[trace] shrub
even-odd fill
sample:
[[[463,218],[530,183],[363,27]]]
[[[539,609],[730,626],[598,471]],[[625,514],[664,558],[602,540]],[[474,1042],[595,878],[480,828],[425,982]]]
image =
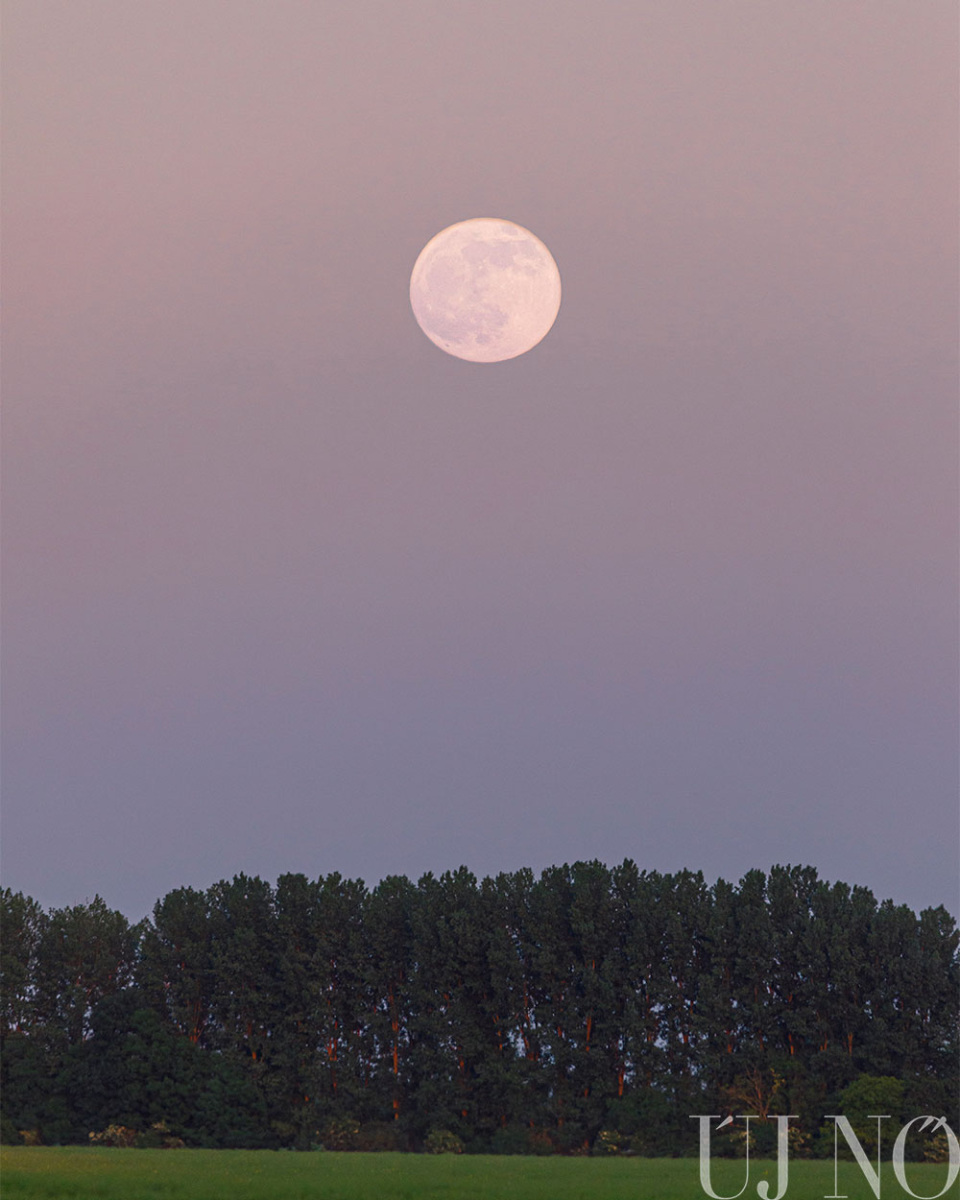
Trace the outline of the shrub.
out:
[[[839,1111],[847,1116],[852,1127],[868,1154],[875,1152],[877,1145],[877,1121],[870,1118],[870,1114],[890,1114],[895,1125],[899,1122],[903,1105],[904,1086],[901,1080],[893,1077],[862,1074],[840,1093],[841,1106]]]
[[[324,1127],[322,1134],[322,1144],[326,1150],[339,1151],[355,1150],[360,1127],[359,1122],[349,1117],[330,1118]]]
[[[498,1128],[492,1136],[490,1144],[490,1152],[499,1155],[524,1155],[530,1153],[531,1149],[529,1128],[514,1124]]]
[[[294,1145],[298,1132],[296,1126],[290,1122],[275,1120],[270,1122],[269,1128],[276,1141],[279,1148],[288,1149]]]
[[[4,1113],[0,1115],[0,1144],[5,1145],[20,1145],[22,1140],[20,1132],[17,1130],[13,1119]]]
[[[181,1138],[172,1135],[164,1120],[152,1125],[149,1130],[137,1137],[135,1147],[145,1149],[172,1149],[183,1148],[185,1143]]]
[[[356,1150],[370,1152],[382,1152],[399,1151],[405,1148],[400,1132],[395,1123],[378,1121],[362,1124],[354,1140]]]
[[[460,1138],[448,1130],[434,1129],[428,1135],[423,1146],[427,1153],[437,1154],[446,1153],[461,1154],[463,1150],[463,1144]]]
[[[924,1160],[932,1163],[941,1164],[949,1162],[949,1146],[947,1134],[941,1130],[933,1136],[923,1150]]]
[[[135,1129],[120,1125],[112,1124],[100,1132],[89,1132],[89,1139],[91,1144],[115,1148],[133,1148],[137,1143],[139,1135]]]
[[[601,1130],[598,1134],[592,1148],[592,1154],[600,1156],[616,1155],[621,1153],[625,1147],[628,1139],[618,1130]]]
[[[565,1121],[564,1125],[554,1131],[552,1135],[556,1149],[559,1153],[575,1156],[588,1155],[590,1145],[587,1130],[577,1122],[571,1121]]]
[[[545,1130],[531,1130],[528,1138],[529,1150],[528,1152],[537,1156],[548,1156],[555,1154],[555,1147],[553,1141]]]

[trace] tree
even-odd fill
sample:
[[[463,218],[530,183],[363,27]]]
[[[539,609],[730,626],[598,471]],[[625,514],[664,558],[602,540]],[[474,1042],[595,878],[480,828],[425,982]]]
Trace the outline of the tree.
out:
[[[313,966],[316,1005],[313,1016],[319,1051],[312,1074],[309,1094],[316,1096],[318,1108],[323,1116],[356,1116],[366,1103],[365,1093],[374,1056],[370,1035],[371,1005],[367,979],[368,971],[364,920],[367,892],[363,881],[345,879],[336,872],[318,882],[317,909],[317,941]]]
[[[370,1048],[369,1080],[373,1115],[380,1120],[400,1121],[410,1086],[410,1032],[413,978],[413,917],[417,894],[414,885],[404,876],[390,876],[381,881],[367,899],[365,922],[365,940],[367,948],[367,979],[371,1009],[369,1014]]]
[[[319,905],[319,884],[309,881],[303,874],[285,874],[278,879],[274,901],[276,920],[276,976],[274,982],[276,1016],[271,1039],[273,1105],[275,1112],[285,1112],[296,1133],[296,1144],[301,1147],[309,1147],[318,1126],[312,1080],[319,1049],[317,1014],[319,1009],[318,952],[320,934]]]
[[[132,927],[122,913],[110,910],[97,895],[90,904],[51,911],[44,923],[36,953],[36,984],[34,1010],[37,1022],[68,1044],[77,1044],[90,1034],[90,1019],[94,1008],[103,998],[121,991],[132,983],[140,932],[140,927]]]
[[[437,878],[428,873],[419,880],[412,922],[414,971],[411,1018],[411,1081],[414,1092],[411,1131],[421,1140],[432,1124],[469,1138],[473,1129],[482,1128],[489,1120],[476,1089],[477,1075],[488,1041],[496,1036],[495,1028],[487,1026],[485,1007],[486,943],[475,877],[465,867]]]
[[[265,1072],[274,1022],[278,1016],[274,1002],[277,956],[273,889],[266,881],[240,873],[231,881],[220,881],[212,886],[207,894],[211,940],[211,963],[214,981],[211,1000],[220,1049],[234,1055],[260,1078]]]
[[[876,1153],[878,1141],[878,1122],[872,1116],[885,1115],[892,1118],[892,1127],[898,1130],[902,1124],[904,1089],[902,1081],[893,1077],[878,1077],[862,1073],[840,1093],[840,1113],[848,1118],[853,1129],[868,1155]],[[880,1137],[883,1138],[883,1123],[880,1121]]]
[[[0,890],[0,1042],[12,1033],[23,1033],[33,1025],[35,1019],[34,1006],[39,952],[48,920],[37,902],[21,893],[13,893],[8,887]]]
[[[943,1114],[958,1104],[958,931],[949,913],[877,903],[868,890],[820,881],[812,867],[778,867],[708,888],[699,873],[648,874],[628,860],[612,870],[595,861],[477,879],[465,868],[417,882],[391,876],[369,893],[361,880],[284,875],[276,885],[240,874],[205,891],[178,888],[156,903],[151,920],[135,928],[101,901],[49,912],[9,888],[1,894],[0,997],[4,1139],[24,1128],[45,1141],[83,1140],[91,1127],[167,1125],[194,1145],[309,1145],[328,1127],[356,1129],[355,1146],[420,1145],[431,1129],[445,1129],[472,1149],[581,1151],[606,1130],[605,1145],[631,1143],[645,1153],[677,1153],[691,1146],[686,1114],[729,1106],[759,1113],[794,1111],[807,1126],[844,1102],[855,1106],[868,1079],[895,1080],[907,1110]]]
[[[136,974],[138,984],[169,1017],[175,1027],[193,1043],[202,1046],[217,1044],[216,1032],[212,1023],[212,1009],[216,984],[216,964],[214,960],[213,929],[208,898],[204,893],[188,887],[173,890],[155,904],[151,921],[146,924],[141,941],[141,952]]]

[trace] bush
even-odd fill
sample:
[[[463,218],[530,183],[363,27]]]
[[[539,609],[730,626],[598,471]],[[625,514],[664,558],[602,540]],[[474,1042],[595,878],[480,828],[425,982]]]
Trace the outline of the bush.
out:
[[[22,1143],[20,1132],[16,1128],[14,1121],[5,1113],[0,1116],[0,1144],[5,1145],[18,1145]]]
[[[626,1147],[628,1140],[625,1135],[616,1130],[601,1130],[598,1134],[592,1148],[592,1154],[599,1156],[619,1155]]]
[[[491,1139],[490,1146],[490,1152],[497,1155],[524,1155],[531,1152],[530,1135],[528,1128],[514,1124],[500,1127],[496,1130]]]
[[[165,1122],[161,1121],[153,1124],[148,1131],[138,1136],[135,1143],[137,1148],[146,1149],[172,1149],[183,1148],[185,1143],[181,1138],[172,1135]]]
[[[548,1156],[555,1154],[555,1147],[553,1141],[547,1132],[543,1130],[538,1129],[536,1130],[531,1130],[528,1136],[529,1153],[538,1156]]]
[[[135,1129],[120,1125],[112,1124],[100,1132],[89,1132],[89,1139],[91,1144],[115,1148],[133,1148],[137,1143],[139,1135]]]
[[[289,1149],[294,1146],[298,1133],[297,1126],[288,1121],[272,1120],[269,1125],[271,1133],[276,1140],[276,1148]]]
[[[354,1139],[355,1147],[358,1151],[373,1152],[384,1152],[399,1151],[405,1149],[404,1140],[401,1135],[396,1123],[376,1121],[367,1123],[360,1126],[359,1132]]]
[[[589,1154],[589,1139],[587,1130],[578,1122],[570,1121],[565,1121],[564,1125],[553,1132],[552,1137],[557,1151],[562,1154],[577,1156]]]
[[[556,1153],[557,1148],[551,1134],[545,1129],[527,1124],[512,1123],[497,1128],[488,1141],[478,1140],[467,1145],[467,1152],[486,1153],[501,1155],[521,1155],[548,1156]]]
[[[355,1150],[360,1127],[359,1122],[349,1117],[330,1118],[322,1130],[322,1143],[325,1150],[340,1151],[346,1151]]]
[[[923,1157],[925,1161],[938,1164],[948,1163],[949,1159],[949,1145],[947,1133],[942,1131],[935,1134],[923,1150]]]
[[[904,1086],[901,1080],[893,1077],[862,1074],[840,1093],[841,1106],[839,1111],[848,1117],[851,1125],[868,1154],[875,1153],[877,1145],[877,1121],[868,1114],[890,1114],[893,1127],[899,1127],[904,1099]]]
[[[459,1154],[463,1153],[463,1144],[460,1138],[448,1130],[434,1129],[428,1135],[424,1144],[424,1149],[427,1153],[436,1154],[448,1153]]]

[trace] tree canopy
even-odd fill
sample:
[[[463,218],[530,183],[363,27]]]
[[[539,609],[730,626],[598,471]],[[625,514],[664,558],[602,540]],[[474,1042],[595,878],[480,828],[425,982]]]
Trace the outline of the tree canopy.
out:
[[[48,1142],[87,1141],[90,1132],[115,1124],[144,1130],[160,1122],[189,1145],[308,1147],[324,1139],[411,1149],[443,1130],[469,1149],[577,1152],[627,1136],[646,1153],[684,1153],[694,1144],[690,1113],[726,1111],[752,1097],[755,1109],[797,1113],[812,1129],[864,1077],[896,1082],[905,1110],[950,1114],[958,1108],[958,931],[943,907],[915,913],[858,887],[822,881],[812,867],[780,866],[708,887],[700,872],[648,873],[629,860],[611,868],[595,860],[477,880],[466,868],[417,881],[393,875],[369,890],[361,880],[288,874],[271,883],[241,874],[202,891],[179,887],[157,901],[151,918],[135,926],[100,900],[48,913],[20,893],[3,890],[0,1031],[5,1139],[27,1129]]]

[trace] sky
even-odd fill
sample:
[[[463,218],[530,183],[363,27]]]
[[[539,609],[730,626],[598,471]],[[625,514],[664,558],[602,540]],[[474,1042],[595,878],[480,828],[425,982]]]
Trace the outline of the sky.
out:
[[[796,863],[910,906],[960,908],[958,779],[957,24],[953,1],[441,0],[4,0],[3,883],[58,908],[100,897],[137,920],[167,891],[246,874],[413,878],[466,865],[479,875],[588,859],[737,880],[749,869]],[[441,352],[418,329],[407,298],[411,268],[425,242],[451,223],[484,215],[528,227],[550,248],[564,281],[554,329],[527,355],[474,365]]]

